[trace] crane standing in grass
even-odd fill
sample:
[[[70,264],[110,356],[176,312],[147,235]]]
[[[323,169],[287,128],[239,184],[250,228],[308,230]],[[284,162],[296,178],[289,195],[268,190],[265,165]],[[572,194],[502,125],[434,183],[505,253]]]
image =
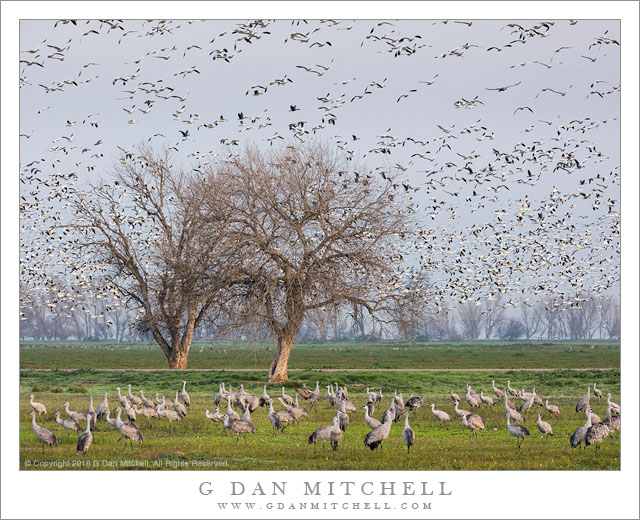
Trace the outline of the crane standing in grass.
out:
[[[478,415],[469,413],[471,414],[462,417],[462,423],[464,427],[472,431],[472,437],[478,437],[478,431],[486,429],[482,418]]]
[[[141,433],[135,424],[131,422],[124,422],[120,419],[122,410],[118,407],[116,410],[117,414],[115,425],[122,436],[117,440],[124,439],[125,443],[125,448],[126,450],[127,441],[131,441],[131,445],[133,449],[133,442],[140,444],[144,441]]]
[[[537,422],[536,424],[539,431],[546,437],[548,442],[548,440],[549,436],[553,436],[553,430],[550,424],[542,420],[542,414],[538,412],[538,417]]]
[[[340,419],[338,415],[339,411],[333,419],[333,426],[331,430],[329,435],[331,447],[333,451],[337,451],[340,442],[343,436],[343,432],[340,426]]]
[[[572,448],[581,447],[585,440],[587,430],[592,426],[591,418],[590,407],[587,403],[586,408],[587,420],[585,424],[575,430],[570,439],[570,444]]]
[[[80,432],[82,431],[82,427],[80,425],[76,420],[72,418],[68,418],[62,419],[60,417],[60,412],[56,410],[56,422],[62,426],[67,432],[71,431]]]
[[[370,416],[369,410],[369,406],[365,405],[363,407],[365,411],[365,421],[368,426],[372,429],[373,429],[381,425],[380,421]]]
[[[507,424],[507,428],[510,435],[516,438],[517,442],[517,448],[519,449],[523,440],[530,435],[528,429],[523,426],[516,424],[510,424],[510,418],[512,411],[508,408],[506,414]]]
[[[551,416],[555,415],[559,416],[560,414],[560,410],[558,406],[552,404],[550,405],[548,400],[545,400],[545,408],[553,415]]]
[[[436,410],[435,407],[434,403],[431,403],[431,406],[432,412],[435,416],[440,422],[440,427],[441,427],[443,423],[448,430],[448,427],[447,422],[451,420],[451,419],[448,413],[440,410]]]
[[[408,412],[404,412],[405,420],[405,425],[402,433],[403,439],[407,446],[408,452],[409,455],[411,446],[415,444],[415,434],[412,428],[410,427],[408,418],[409,414]]]
[[[91,418],[88,413],[86,418],[87,422],[87,427],[85,431],[79,437],[77,443],[76,450],[82,453],[84,459],[88,450],[91,445],[93,440],[93,436],[91,430]]]
[[[326,440],[328,440],[331,432],[335,424],[335,416],[333,425],[322,426],[318,428],[310,435],[308,439],[308,443],[314,445],[314,454],[316,451],[316,443],[321,442],[324,450]]]
[[[32,416],[32,427],[34,432],[36,436],[42,444],[42,450],[44,454],[44,445],[47,444],[52,448],[54,446],[58,446],[58,441],[56,436],[52,432],[45,428],[37,425],[35,420],[36,412],[33,411],[28,413]]]
[[[183,383],[182,391],[181,396],[183,402],[186,407],[189,407],[191,403],[190,397],[186,390],[186,380],[184,380]],[[177,397],[176,400],[177,402]]]
[[[182,416],[182,418],[186,417],[187,413],[186,406],[179,402],[178,397],[178,390],[176,390],[176,394],[175,399],[173,405],[175,411]]]
[[[96,410],[96,414],[98,418],[103,416],[104,415],[109,411],[108,396],[108,390],[105,390],[105,396],[103,402],[99,404]]]
[[[382,450],[382,443],[388,438],[393,420],[390,413],[385,415],[384,421],[382,425],[372,430],[365,436],[364,441],[365,447],[369,447],[372,451],[377,449],[379,446]],[[392,408],[387,411],[391,412]]]
[[[31,406],[35,411],[38,415],[43,414],[47,415],[47,410],[45,406],[41,403],[37,402],[34,401],[34,395],[30,393],[30,402]]]
[[[587,393],[584,397],[579,400],[576,406],[576,413],[577,413],[585,407],[589,405],[590,403],[590,386],[588,386],[587,389]]]

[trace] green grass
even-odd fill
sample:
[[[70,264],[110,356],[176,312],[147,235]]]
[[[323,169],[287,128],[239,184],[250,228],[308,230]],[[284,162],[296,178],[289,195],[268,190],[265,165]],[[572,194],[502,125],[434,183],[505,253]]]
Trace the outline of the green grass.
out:
[[[490,380],[495,379],[501,385],[510,377],[513,387],[530,389],[535,384],[538,392],[562,408],[561,419],[548,419],[556,434],[548,440],[541,439],[535,427],[535,413],[530,412],[526,425],[532,433],[519,451],[507,432],[503,404],[480,408],[479,413],[485,420],[486,428],[475,441],[456,419],[445,429],[438,426],[428,406],[423,407],[409,418],[416,435],[416,444],[408,456],[402,438],[403,421],[395,424],[382,452],[364,451],[363,439],[368,430],[361,410],[351,415],[351,423],[337,452],[318,447],[316,455],[306,441],[309,435],[318,426],[330,424],[335,412],[323,398],[317,413],[273,437],[266,409],[260,409],[251,416],[259,431],[238,442],[204,417],[204,409],[214,410],[212,400],[220,380],[236,386],[243,382],[247,391],[260,394],[265,373],[261,370],[245,372],[181,372],[177,371],[143,372],[108,372],[87,370],[42,372],[26,370],[21,371],[20,464],[21,469],[38,469],[34,463],[69,461],[62,469],[124,469],[122,461],[147,461],[146,469],[194,469],[190,461],[207,461],[226,465],[217,467],[205,466],[200,469],[260,470],[371,469],[406,470],[444,469],[463,470],[501,469],[582,470],[588,469],[615,470],[620,468],[620,442],[618,437],[604,442],[597,457],[592,446],[585,453],[569,448],[569,437],[576,428],[585,423],[584,414],[574,413],[575,402],[585,393],[586,385],[596,380],[603,391],[611,391],[619,403],[620,371],[616,369],[604,371],[557,370],[546,372],[399,372],[395,371],[322,373],[308,370],[292,373],[292,380],[285,385],[289,394],[303,381],[312,387],[318,378],[322,386],[334,380],[348,385],[351,399],[358,405],[363,405],[365,385],[375,388],[382,387],[385,395],[374,415],[379,418],[395,387],[408,399],[409,393],[425,395],[427,400],[455,417],[448,393],[451,386],[459,394],[464,394],[464,382],[468,381],[476,390],[492,396]],[[35,388],[83,386],[93,396],[95,405],[101,402],[104,390],[109,389],[111,410],[118,405],[114,387],[132,383],[134,391],[142,387],[148,397],[157,391],[172,397],[184,378],[193,401],[186,419],[176,424],[175,432],[169,432],[167,421],[159,420],[151,429],[144,418],[138,420],[145,439],[143,444],[124,450],[117,431],[100,420],[87,459],[88,466],[82,466],[75,450],[76,434],[66,434],[52,416],[57,409],[64,413],[63,401],[69,400],[71,409],[85,411],[88,406],[88,394],[38,392],[35,399],[48,407],[49,417],[38,420],[39,425],[47,427],[58,436],[61,445],[44,453],[31,428],[28,394]],[[606,404],[592,397],[595,412],[604,417]],[[268,385],[268,392],[275,398],[281,385]]]
[[[528,368],[620,368],[620,342],[604,342],[580,341],[559,343],[533,342],[410,343],[362,343],[296,344],[292,352],[289,367],[293,369],[315,368],[324,369],[507,369]],[[82,348],[79,342],[36,343],[25,342],[20,349],[20,368],[84,369],[98,367],[108,369],[137,368],[142,369],[164,369],[169,366],[159,347],[145,344],[121,345],[101,342],[87,343],[87,348]],[[231,369],[256,369],[267,370],[274,356],[274,344],[260,343],[195,342],[191,349],[189,359],[189,368],[218,370]]]

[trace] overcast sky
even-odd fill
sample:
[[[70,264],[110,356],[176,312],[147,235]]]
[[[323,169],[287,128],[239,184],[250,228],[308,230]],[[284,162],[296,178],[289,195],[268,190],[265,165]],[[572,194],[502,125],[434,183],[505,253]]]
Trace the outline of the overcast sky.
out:
[[[45,159],[23,170],[23,178],[35,172],[40,180],[23,182],[21,192],[27,202],[49,189],[40,182],[51,174],[76,173],[81,181],[105,176],[121,152],[149,139],[156,146],[176,146],[175,160],[187,168],[235,154],[247,142],[261,146],[317,138],[334,143],[338,150],[374,171],[375,167],[400,168],[415,192],[425,229],[434,230],[439,239],[467,237],[473,225],[490,235],[497,224],[505,236],[517,226],[517,212],[526,199],[533,210],[549,210],[557,193],[568,198],[556,211],[576,217],[575,240],[592,240],[598,246],[589,253],[595,258],[606,259],[606,277],[618,291],[619,240],[610,233],[619,211],[620,23],[594,20],[466,21],[462,20],[378,21],[347,20],[267,21],[256,25],[245,21],[77,21],[73,23],[24,20],[20,25],[21,69],[20,111],[21,165]],[[568,234],[568,227],[548,221],[546,226],[529,222],[529,233],[541,237]],[[600,184],[598,200],[580,196]],[[520,155],[520,162],[511,162],[502,154]],[[586,254],[565,245],[571,257]],[[515,259],[517,241],[509,246]],[[583,267],[594,265],[584,257]],[[559,243],[550,239],[550,249]]]

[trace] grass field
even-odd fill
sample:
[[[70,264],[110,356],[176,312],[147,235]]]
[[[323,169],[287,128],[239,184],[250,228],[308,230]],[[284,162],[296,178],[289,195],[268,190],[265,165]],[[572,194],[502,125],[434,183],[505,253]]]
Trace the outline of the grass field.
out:
[[[304,344],[294,345],[289,364],[289,368],[360,369],[454,369],[581,368],[620,368],[620,342],[565,342],[561,343],[531,342],[500,343],[496,342],[475,342],[471,343],[358,343]],[[20,368],[78,369],[95,367],[117,369],[128,368],[167,369],[167,362],[159,347],[141,344],[124,346],[111,343],[88,343],[84,349],[81,343],[27,343],[20,348]],[[217,370],[232,369],[268,369],[274,354],[274,344],[195,342],[191,349],[188,368]]]
[[[251,416],[259,432],[238,441],[204,416],[204,409],[214,410],[213,397],[221,380],[235,388],[242,382],[248,392],[261,394],[265,370],[236,372],[222,371],[109,371],[79,370],[70,372],[22,370],[20,386],[20,464],[22,469],[40,469],[43,463],[61,464],[61,469],[124,469],[130,467],[145,469],[276,469],[280,470],[355,469],[423,470],[428,469],[472,470],[490,469],[511,470],[575,470],[596,469],[615,470],[620,468],[620,437],[605,441],[599,454],[592,447],[582,452],[569,447],[569,438],[573,431],[585,422],[584,413],[575,414],[575,404],[594,380],[603,391],[611,391],[616,402],[620,402],[620,371],[614,370],[573,370],[493,372],[487,371],[451,372],[402,372],[390,370],[370,372],[321,372],[308,370],[294,371],[285,387],[290,395],[303,381],[312,388],[319,379],[325,395],[324,385],[334,381],[348,385],[351,400],[362,406],[365,401],[364,387],[382,388],[385,396],[374,414],[379,419],[396,387],[407,399],[410,393],[426,396],[426,405],[410,416],[410,423],[416,434],[416,443],[409,456],[402,439],[403,420],[394,425],[383,451],[372,452],[364,448],[363,439],[368,430],[361,410],[351,415],[351,422],[337,452],[319,447],[316,454],[306,440],[314,428],[330,424],[335,411],[324,397],[316,413],[273,437],[266,409],[261,408]],[[138,420],[145,442],[124,450],[117,431],[104,421],[99,422],[85,463],[75,450],[76,434],[68,434],[55,422],[54,413],[59,409],[64,417],[63,401],[68,400],[73,410],[87,411],[90,393],[96,405],[103,400],[104,390],[109,390],[111,410],[118,404],[115,387],[132,383],[134,391],[142,387],[148,397],[157,392],[173,397],[184,378],[193,403],[186,418],[170,432],[166,421],[160,420],[151,427],[144,418]],[[555,436],[543,440],[534,426],[538,407],[528,414],[526,425],[531,432],[520,450],[516,449],[515,440],[508,435],[503,404],[480,407],[479,412],[487,426],[477,440],[454,419],[453,403],[448,396],[449,388],[462,395],[466,381],[476,390],[492,396],[491,379],[502,385],[510,378],[513,387],[530,389],[535,383],[537,392],[562,408],[561,419],[550,419],[544,409],[543,417],[553,425]],[[32,392],[48,407],[49,417],[37,421],[58,436],[61,445],[44,453],[31,428],[28,394]],[[439,427],[428,405],[431,401],[453,418],[448,429]],[[604,417],[606,402],[592,398],[594,411]],[[280,391],[280,385],[268,385],[268,392],[275,398]],[[220,464],[216,466],[194,466],[192,460],[202,464]],[[470,409],[464,399],[461,408]],[[275,409],[283,409],[276,400]]]

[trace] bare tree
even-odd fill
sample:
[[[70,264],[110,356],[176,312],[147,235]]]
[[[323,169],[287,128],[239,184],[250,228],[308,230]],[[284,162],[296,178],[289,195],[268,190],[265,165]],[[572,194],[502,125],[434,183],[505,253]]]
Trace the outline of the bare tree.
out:
[[[539,331],[541,326],[541,315],[535,311],[534,306],[525,302],[523,302],[520,307],[520,321],[523,327],[523,335],[528,340],[532,339]]]
[[[75,244],[82,256],[93,260],[93,265],[74,265],[76,271],[98,269],[111,288],[138,311],[138,333],[150,332],[163,351],[171,368],[186,369],[189,350],[195,329],[213,304],[227,276],[232,274],[234,262],[229,261],[236,250],[223,240],[224,219],[217,220],[208,215],[205,227],[203,216],[203,193],[198,191],[192,175],[173,168],[168,152],[157,156],[150,148],[142,146],[135,153],[127,152],[115,167],[110,183],[100,183],[87,193],[79,194],[73,200],[77,221],[70,226],[81,235]]]
[[[484,325],[485,339],[488,340],[492,338],[498,327],[503,319],[505,308],[501,304],[502,298],[502,294],[498,293],[495,297],[485,300],[482,306],[482,310],[481,312],[484,317]]]
[[[482,311],[479,305],[471,301],[463,304],[458,308],[458,317],[461,328],[462,336],[467,340],[477,340],[480,336],[483,317]]]
[[[345,162],[323,145],[309,144],[300,147],[288,146],[264,153],[255,149],[248,149],[235,159],[209,171],[208,214],[229,216],[227,236],[230,241],[242,245],[241,274],[230,287],[235,305],[229,308],[239,322],[255,319],[266,320],[278,342],[275,357],[269,369],[269,382],[279,382],[287,379],[287,367],[294,339],[307,313],[325,308],[360,306],[379,321],[388,319],[386,312],[392,299],[400,297],[402,285],[396,271],[402,256],[400,245],[407,230],[407,208],[392,174],[374,175],[361,170],[354,164]]]

